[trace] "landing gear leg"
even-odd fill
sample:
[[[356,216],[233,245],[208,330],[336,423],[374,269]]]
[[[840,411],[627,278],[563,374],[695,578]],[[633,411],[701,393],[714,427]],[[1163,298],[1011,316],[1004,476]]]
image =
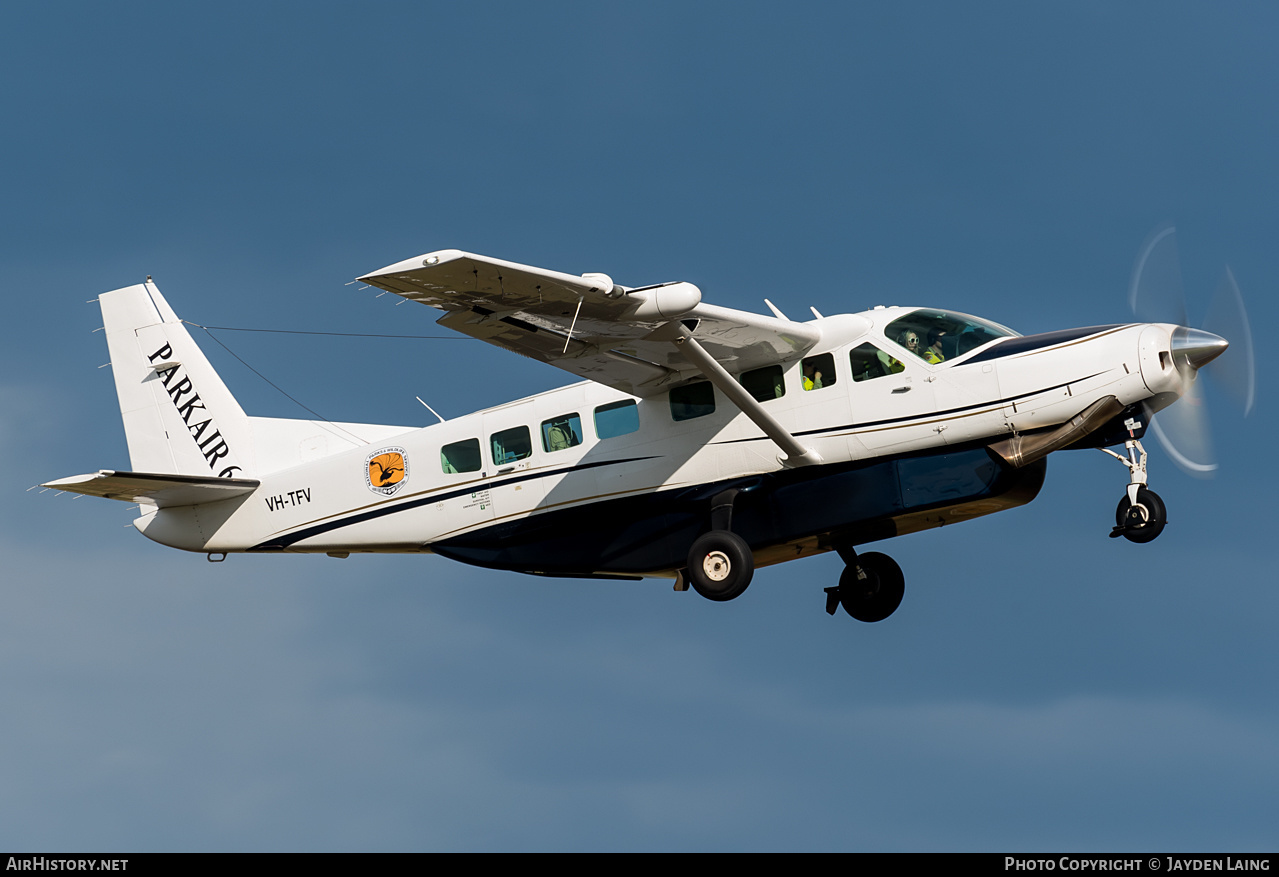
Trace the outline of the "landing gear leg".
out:
[[[1130,483],[1116,510],[1116,525],[1110,534],[1111,538],[1123,537],[1135,543],[1147,543],[1159,536],[1166,524],[1166,508],[1160,497],[1153,491],[1147,488],[1147,454],[1139,440],[1131,437],[1125,444],[1127,456],[1122,456],[1105,448],[1100,449],[1124,464],[1130,471]]]
[[[842,605],[849,616],[864,622],[878,622],[890,616],[899,606],[904,596],[904,576],[898,564],[889,556],[874,551],[859,555],[849,547],[838,551],[847,564],[838,586],[824,589],[827,596],[826,612],[833,615],[837,606]]]

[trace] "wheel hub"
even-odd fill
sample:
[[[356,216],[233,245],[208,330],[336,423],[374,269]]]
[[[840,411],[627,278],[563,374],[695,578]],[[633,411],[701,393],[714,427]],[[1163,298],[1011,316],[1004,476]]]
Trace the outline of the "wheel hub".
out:
[[[731,563],[725,553],[721,551],[712,551],[706,555],[702,563],[703,570],[708,579],[717,582],[721,582],[727,579],[731,572]]]

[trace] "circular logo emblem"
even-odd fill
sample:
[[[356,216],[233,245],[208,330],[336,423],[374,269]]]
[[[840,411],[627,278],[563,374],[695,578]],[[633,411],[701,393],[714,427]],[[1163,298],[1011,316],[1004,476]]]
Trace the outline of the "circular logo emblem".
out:
[[[366,484],[373,492],[388,496],[394,495],[408,481],[407,452],[401,447],[390,447],[375,451],[366,458]]]

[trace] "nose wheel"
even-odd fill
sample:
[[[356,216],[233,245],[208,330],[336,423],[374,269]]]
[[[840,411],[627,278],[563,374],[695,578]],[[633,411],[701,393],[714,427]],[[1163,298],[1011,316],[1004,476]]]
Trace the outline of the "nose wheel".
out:
[[[1158,537],[1163,530],[1166,523],[1166,508],[1161,498],[1155,492],[1141,486],[1136,492],[1136,503],[1125,496],[1120,501],[1116,510],[1116,525],[1110,534],[1112,538],[1121,536],[1135,543],[1147,543]]]
[[[1105,448],[1100,449],[1124,464],[1130,470],[1130,481],[1126,494],[1120,501],[1116,510],[1116,524],[1110,534],[1111,538],[1123,537],[1134,543],[1148,543],[1159,536],[1167,523],[1166,508],[1161,498],[1147,487],[1147,455],[1139,440],[1131,438],[1125,443],[1127,456],[1122,456]],[[1134,420],[1129,422],[1130,435],[1143,425]]]

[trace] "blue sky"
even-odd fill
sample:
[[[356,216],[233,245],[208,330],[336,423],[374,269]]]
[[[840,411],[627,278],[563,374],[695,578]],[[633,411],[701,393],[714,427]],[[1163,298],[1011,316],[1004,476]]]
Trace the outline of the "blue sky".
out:
[[[1170,507],[1166,535],[1146,547],[1106,538],[1126,473],[1096,451],[1054,455],[1040,498],[1020,510],[879,545],[904,566],[909,590],[899,613],[877,626],[824,615],[822,587],[838,578],[839,560],[825,557],[762,570],[743,599],[719,606],[667,585],[544,580],[476,570],[435,558],[232,557],[222,566],[156,546],[132,531],[126,505],[24,491],[37,481],[128,464],[94,296],[152,275],[181,317],[208,325],[437,335],[431,311],[344,285],[353,277],[419,253],[450,246],[569,272],[604,271],[626,285],[689,279],[713,303],[762,311],[765,296],[793,315],[912,303],[973,312],[1028,332],[1123,321],[1132,260],[1153,226],[1175,221],[1193,320],[1228,262],[1248,299],[1260,348],[1276,318],[1276,9],[1266,4],[627,4],[9,4],[0,36],[4,320],[0,378],[4,577],[0,615],[0,846],[60,850],[1273,850],[1279,779],[1272,558],[1273,412],[1265,373],[1251,419],[1212,399],[1222,474],[1196,482],[1151,447],[1152,483]],[[404,341],[218,332],[218,337],[292,395],[330,419],[426,425],[418,394],[448,417],[565,383],[562,374],[468,340]],[[299,409],[209,342],[204,347],[249,413],[299,417]]]

